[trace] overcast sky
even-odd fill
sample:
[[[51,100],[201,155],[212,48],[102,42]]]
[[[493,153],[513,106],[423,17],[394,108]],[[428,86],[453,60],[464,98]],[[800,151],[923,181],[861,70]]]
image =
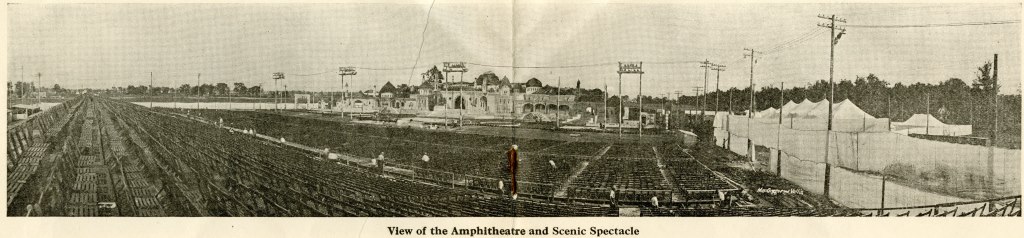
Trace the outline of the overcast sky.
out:
[[[566,88],[579,79],[586,88],[602,87],[606,80],[613,88],[618,84],[616,61],[644,61],[643,89],[645,95],[681,92],[692,96],[694,87],[704,85],[704,70],[695,62],[706,60],[728,66],[721,74],[721,88],[748,86],[751,62],[743,57],[745,47],[767,52],[754,65],[754,81],[759,86],[784,82],[788,88],[828,78],[829,36],[817,14],[834,14],[848,21],[847,31],[836,46],[836,79],[851,79],[873,73],[885,81],[938,83],[954,76],[972,82],[978,67],[998,53],[1002,93],[1020,94],[1020,24],[941,27],[864,28],[854,25],[915,25],[1020,20],[1021,4],[955,5],[805,4],[739,5],[511,4],[455,4],[438,1],[432,7],[428,4],[226,4],[121,5],[111,4],[9,5],[8,77],[12,81],[20,80],[23,66],[26,79],[41,71],[43,84],[77,88],[149,84],[150,71],[155,75],[154,86],[194,84],[201,72],[200,82],[241,82],[273,89],[272,72],[285,72],[288,89],[339,90],[342,86],[336,73],[338,66],[361,66],[350,87],[363,90],[388,82],[420,84],[420,73],[445,61],[469,61],[467,81],[488,70],[521,83],[534,76],[553,86],[559,76]],[[623,75],[625,94],[636,94],[639,87],[637,75]],[[509,68],[508,66],[554,66],[595,65],[586,67],[558,68]],[[709,86],[714,87],[714,71],[709,74]]]

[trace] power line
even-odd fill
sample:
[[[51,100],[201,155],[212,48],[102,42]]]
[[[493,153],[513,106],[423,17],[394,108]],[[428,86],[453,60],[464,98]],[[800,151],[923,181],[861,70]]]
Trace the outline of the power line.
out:
[[[788,43],[766,50],[766,54],[770,54],[777,53],[782,51],[799,45],[807,41],[812,39],[816,36],[826,31],[824,28],[819,28],[814,31],[799,38],[793,40]]]
[[[764,51],[770,51],[774,49],[779,48],[796,41],[808,35],[812,35],[822,30],[823,29],[819,28],[815,27],[816,28],[812,28],[796,37],[792,38],[788,40],[785,40],[780,43],[771,45],[772,46],[761,47],[767,50]]]
[[[331,72],[330,68],[329,70],[321,72],[308,74],[292,74],[292,76],[311,76],[320,75],[326,73]]]
[[[947,23],[925,24],[903,25],[842,25],[843,27],[860,28],[915,28],[938,27],[946,27],[969,26],[994,25],[1009,24],[1015,24],[1020,23],[1020,20],[1004,20],[1000,21],[976,22],[967,22]]]
[[[415,74],[415,69],[421,57],[422,53],[422,49],[425,42],[427,31],[429,24],[430,17],[435,1],[431,1],[431,5],[429,6],[428,11],[426,15],[426,20],[424,21],[424,25],[421,36],[421,41],[417,52],[417,56],[413,66],[410,70],[408,81],[410,84],[412,79]]]

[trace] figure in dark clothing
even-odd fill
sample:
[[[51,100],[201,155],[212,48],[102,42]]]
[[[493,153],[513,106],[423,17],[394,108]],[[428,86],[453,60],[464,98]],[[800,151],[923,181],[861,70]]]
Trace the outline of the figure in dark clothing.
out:
[[[513,197],[517,196],[517,184],[516,177],[518,170],[518,162],[519,158],[517,153],[518,147],[517,145],[512,145],[512,148],[507,152],[508,164],[508,168],[509,174],[511,179],[509,189],[510,189],[510,193]]]

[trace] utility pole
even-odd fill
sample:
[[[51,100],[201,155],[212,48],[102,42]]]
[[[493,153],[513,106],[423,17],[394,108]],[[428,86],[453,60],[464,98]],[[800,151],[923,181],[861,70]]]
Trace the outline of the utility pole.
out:
[[[985,183],[985,187],[991,190],[995,187],[994,170],[995,170],[994,165],[995,148],[997,143],[997,139],[999,124],[999,117],[1000,113],[999,109],[998,90],[999,90],[998,83],[998,54],[994,54],[993,62],[992,89],[992,98],[993,120],[993,126],[990,132],[989,155],[987,159],[987,173],[989,180]]]
[[[998,54],[995,54],[993,60],[993,74],[992,79],[993,83],[992,88],[992,108],[995,116],[993,116],[993,126],[990,132],[991,142],[992,146],[996,145],[997,139],[997,134],[999,118],[998,117],[999,113],[998,92]]]
[[[150,72],[151,79],[149,87],[149,89],[151,97],[152,97],[153,88],[152,83],[153,85],[153,72]],[[150,107],[152,110],[153,106],[153,100],[154,99],[150,98]]]
[[[175,94],[172,98],[174,102],[173,105],[175,109],[179,109],[177,107],[177,96],[182,94],[180,86],[176,91],[175,89]],[[176,80],[172,80],[172,87],[176,82]]]
[[[601,126],[602,131],[604,131],[604,127],[608,122],[608,115],[607,111],[608,107],[607,108],[608,97],[608,93],[607,78],[603,78],[604,84],[604,89],[603,91],[604,95],[603,100],[604,98],[604,105],[603,109],[604,115],[604,120]]]
[[[973,117],[974,111],[973,101],[975,100],[973,95],[970,95],[970,100],[968,100],[969,106],[969,125],[973,126],[972,127],[973,129],[974,123]]]
[[[838,22],[846,23],[845,19],[837,18],[834,14],[830,16],[820,15],[818,17],[829,21],[829,24],[819,23],[818,26],[828,28],[831,30],[830,37],[830,70],[829,75],[830,97],[829,104],[831,104],[834,100],[834,66],[835,46],[843,34],[845,34],[845,28],[837,27],[835,23]],[[828,105],[828,118],[827,123],[825,157],[824,159],[825,163],[824,188],[823,193],[827,198],[829,195],[831,169],[829,165],[829,149],[832,126],[833,114],[832,106],[833,105]],[[840,31],[839,35],[835,34],[838,28]]]
[[[708,73],[709,69],[714,65],[706,59],[705,61],[701,62],[701,66],[698,67],[704,68],[704,89],[702,106],[701,107],[702,111],[701,116],[703,121],[703,116],[704,116],[707,109],[707,95],[708,81],[707,83]]]
[[[719,104],[720,94],[719,90],[720,78],[720,73],[721,71],[725,71],[725,65],[719,65],[715,64],[713,69],[710,69],[716,71],[716,82],[715,87],[716,85],[716,92],[715,90],[716,96],[716,105],[715,109],[716,115],[719,110],[720,112]]]
[[[783,120],[783,108],[785,104],[784,87],[784,82],[780,82],[780,106],[778,112],[778,123],[777,144],[777,148],[781,148],[781,132]],[[781,158],[782,160],[781,154],[782,154],[781,150],[777,150],[776,171],[776,175],[781,176]]]
[[[196,110],[200,109],[199,108],[201,93],[200,81],[201,73],[197,73],[197,86],[196,84],[197,89],[197,93],[196,106],[197,104]]]
[[[889,119],[887,122],[887,128],[890,132],[891,130],[891,123],[892,119],[891,112],[891,99],[892,97],[890,93],[887,98],[887,114],[886,114]],[[971,101],[972,100],[969,100],[969,104]],[[973,115],[973,110],[971,112]]]
[[[23,65],[19,67],[21,68],[21,82],[25,83],[24,74],[24,69]],[[19,98],[23,98],[25,92],[24,85],[23,85],[20,92],[17,92],[21,94]]]
[[[619,77],[618,94],[618,104],[619,104],[617,116],[619,118],[618,127],[618,135],[621,140],[622,137],[623,127],[624,117],[623,119],[624,103],[625,103],[622,96],[622,75],[621,69],[618,73]],[[619,62],[619,64],[620,70],[621,68],[623,63]]]
[[[729,101],[729,106],[728,108],[729,112],[727,115],[726,119],[727,119],[726,123],[727,139],[726,145],[727,149],[731,149],[731,120],[733,107],[732,109],[733,102],[732,97],[732,90],[730,90],[728,95]]]
[[[745,53],[744,57],[750,57],[750,106],[748,112],[747,129],[748,135],[747,142],[748,148],[747,152],[750,162],[756,162],[756,158],[754,154],[755,150],[752,144],[752,140],[749,135],[752,121],[755,108],[754,100],[755,94],[754,84],[753,81],[754,65],[757,53],[764,53],[750,48],[744,48],[745,51],[749,51],[749,53]]]
[[[932,117],[930,114],[930,95],[928,94],[926,94],[926,116],[927,114],[926,123],[926,135],[930,135],[929,131],[930,127],[930,118]]]
[[[699,86],[695,87],[694,88],[694,100],[697,106],[701,105],[700,104],[700,98],[703,88]]]
[[[559,76],[557,81],[556,96],[556,129],[560,128],[560,118],[559,116],[560,112],[560,95],[561,97],[560,90],[561,92],[560,76]],[[486,87],[484,90],[486,91]]]
[[[35,88],[37,101],[37,107],[40,111],[41,112],[42,110],[41,105],[41,101],[40,94],[38,91],[42,88],[41,81],[41,72],[37,72],[36,77],[37,75],[37,83],[36,81],[37,86],[33,88]]]

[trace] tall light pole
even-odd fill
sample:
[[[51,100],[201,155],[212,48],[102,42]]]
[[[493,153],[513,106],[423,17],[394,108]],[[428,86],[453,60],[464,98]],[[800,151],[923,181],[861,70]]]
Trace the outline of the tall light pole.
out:
[[[642,138],[643,121],[642,114],[643,107],[642,100],[642,77],[643,73],[642,66],[642,62],[619,62],[619,69],[617,72],[619,75],[620,107],[620,112],[619,135],[621,139],[622,134],[623,114],[622,110],[624,104],[622,98],[621,94],[622,86],[622,79],[621,81],[622,74],[638,74],[640,75],[639,79],[640,83],[639,89],[639,101],[640,107],[638,113],[638,124],[640,136]]]
[[[279,99],[280,89],[277,85],[278,80],[282,80],[286,77],[285,76],[283,72],[276,72],[272,74],[272,77],[275,83],[275,92],[274,96],[275,102],[275,110],[279,110],[278,104]]]
[[[463,82],[463,78],[464,74],[468,70],[466,67],[464,62],[444,62],[443,72],[445,72],[445,77],[447,82],[448,74],[450,72],[460,72],[460,83]],[[459,113],[460,117],[459,123],[460,127],[463,125],[463,113],[462,113],[465,109],[465,102],[466,100],[462,94],[462,84],[459,87],[459,95],[456,99],[458,100],[453,100],[457,109],[460,109]],[[447,107],[445,113],[446,118],[445,121],[447,126]]]
[[[347,100],[347,85],[345,81],[345,77],[346,75],[351,76],[353,76],[357,74],[355,67],[339,67],[339,73],[338,73],[341,78],[342,85],[343,91],[343,101]],[[335,100],[332,95],[332,100],[333,100],[337,106],[337,104],[336,100]],[[344,106],[342,109],[342,115],[344,115]]]

